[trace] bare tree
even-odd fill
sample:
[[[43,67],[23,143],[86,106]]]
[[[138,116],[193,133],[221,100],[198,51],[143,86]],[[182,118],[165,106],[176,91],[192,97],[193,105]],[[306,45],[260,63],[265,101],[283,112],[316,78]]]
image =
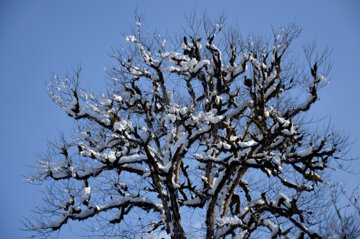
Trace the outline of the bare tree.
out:
[[[171,45],[159,35],[144,32],[139,18],[131,35],[126,35],[126,50],[115,50],[113,58],[118,62],[109,72],[114,84],[102,95],[96,95],[79,88],[79,71],[62,81],[56,76],[49,86],[49,92],[53,101],[77,122],[78,127],[70,141],[63,138],[58,142],[51,144],[50,153],[41,159],[37,172],[31,178],[31,182],[40,182],[47,187],[45,206],[39,210],[40,216],[37,221],[27,220],[27,227],[38,236],[47,237],[72,220],[96,220],[94,235],[145,238],[160,232],[165,232],[172,238],[184,238],[192,231],[186,222],[190,220],[188,211],[193,210],[200,225],[198,229],[204,238],[249,238],[253,236],[270,234],[272,238],[321,238],[318,219],[311,216],[326,198],[321,199],[323,175],[330,172],[332,162],[339,159],[346,145],[344,139],[330,129],[320,130],[305,123],[307,112],[318,99],[318,90],[326,85],[329,68],[327,51],[317,56],[314,47],[306,47],[304,61],[290,47],[302,30],[294,24],[276,30],[271,40],[254,36],[244,39],[235,27],[225,28],[223,18],[213,23],[208,20],[189,16],[186,21],[191,24],[185,36],[175,39]]]

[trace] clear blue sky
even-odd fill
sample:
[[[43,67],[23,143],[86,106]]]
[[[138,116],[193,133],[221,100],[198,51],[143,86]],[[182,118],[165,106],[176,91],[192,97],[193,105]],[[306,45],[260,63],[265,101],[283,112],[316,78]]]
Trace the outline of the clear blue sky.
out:
[[[27,235],[21,229],[20,217],[29,216],[34,207],[41,204],[40,188],[25,183],[23,175],[29,175],[30,169],[24,165],[34,164],[41,153],[45,152],[47,139],[56,139],[60,132],[70,133],[74,124],[63,111],[53,104],[47,94],[46,85],[52,71],[63,75],[81,63],[83,69],[82,86],[100,90],[105,84],[106,75],[103,68],[114,62],[106,55],[124,39],[120,34],[126,32],[133,21],[133,14],[136,7],[145,14],[145,25],[152,29],[156,28],[160,31],[179,29],[184,25],[184,13],[196,8],[200,12],[206,10],[209,16],[218,16],[223,11],[228,18],[228,23],[238,22],[244,32],[271,33],[271,25],[278,26],[287,24],[295,20],[304,29],[298,43],[316,40],[320,49],[326,46],[333,48],[331,82],[320,94],[321,99],[316,108],[316,115],[330,117],[335,128],[350,134],[353,139],[358,139],[360,134],[360,44],[360,1],[308,0],[304,1],[278,0],[249,1],[231,0],[216,1],[210,0],[121,1],[68,0],[57,1],[49,0],[0,0],[0,161],[0,238],[12,239],[23,238]],[[360,182],[358,175],[342,177],[349,185]],[[360,157],[360,140],[354,143],[351,155]],[[59,238],[79,238],[64,230]],[[360,168],[358,161],[353,168]]]

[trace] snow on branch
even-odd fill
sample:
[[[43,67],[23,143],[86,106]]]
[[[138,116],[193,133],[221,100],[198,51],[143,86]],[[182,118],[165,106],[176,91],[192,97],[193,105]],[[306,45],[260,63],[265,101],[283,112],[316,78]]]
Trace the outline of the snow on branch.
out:
[[[186,207],[201,212],[205,238],[248,238],[265,229],[272,238],[307,235],[311,238],[321,237],[313,229],[316,223],[312,218],[312,202],[306,199],[308,195],[314,195],[330,162],[341,152],[343,141],[334,135],[318,135],[302,126],[299,114],[307,112],[318,99],[318,90],[326,85],[325,59],[307,57],[310,67],[301,70],[307,74],[299,75],[289,62],[289,48],[300,32],[300,28],[293,24],[274,32],[273,44],[256,38],[241,39],[234,29],[223,35],[224,29],[222,20],[212,27],[208,21],[204,21],[203,35],[186,35],[174,42],[178,44],[170,46],[170,41],[158,34],[143,34],[141,20],[137,18],[136,30],[125,36],[125,50],[114,51],[115,66],[108,71],[114,83],[104,94],[96,95],[80,88],[80,71],[62,80],[57,76],[49,85],[50,98],[69,116],[77,122],[78,129],[74,131],[71,143],[52,144],[50,152],[36,167],[38,171],[29,181],[58,186],[49,188],[50,207],[44,207],[43,211],[51,220],[41,220],[37,225],[29,223],[29,230],[46,234],[60,229],[65,224],[73,220],[85,221],[103,215],[102,219],[108,227],[118,224],[130,217],[138,208],[150,213],[139,221],[139,228],[152,232],[162,230],[172,238],[185,238],[189,229],[183,222],[189,218],[182,208]],[[297,101],[292,90],[303,75],[307,96],[302,103]]]

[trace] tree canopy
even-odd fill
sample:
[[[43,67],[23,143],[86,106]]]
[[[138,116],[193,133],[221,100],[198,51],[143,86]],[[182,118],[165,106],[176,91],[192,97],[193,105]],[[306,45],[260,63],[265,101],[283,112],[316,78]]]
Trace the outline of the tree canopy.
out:
[[[321,130],[311,126],[306,117],[309,110],[319,99],[318,91],[328,83],[327,76],[329,71],[328,52],[316,53],[314,45],[306,46],[303,59],[291,47],[302,30],[293,23],[276,30],[270,40],[254,35],[244,39],[236,27],[226,27],[222,18],[215,22],[190,16],[186,19],[190,23],[184,35],[166,39],[159,35],[143,31],[140,17],[132,33],[125,36],[126,44],[122,50],[114,50],[115,65],[108,71],[113,83],[103,94],[98,95],[79,88],[80,70],[62,80],[56,75],[49,85],[49,93],[53,101],[78,123],[72,138],[50,143],[50,153],[40,160],[37,172],[29,179],[35,183],[43,183],[47,188],[44,205],[37,220],[27,220],[27,227],[38,236],[47,237],[73,220],[85,221],[94,220],[94,235],[136,238],[150,238],[160,232],[174,238],[185,238],[192,233],[205,238],[249,238],[267,234],[274,238],[322,238],[317,213],[326,200],[321,195],[325,182],[324,177],[330,172],[332,163],[339,161],[346,144],[345,139],[328,127]],[[190,223],[191,216],[197,222],[195,230]]]

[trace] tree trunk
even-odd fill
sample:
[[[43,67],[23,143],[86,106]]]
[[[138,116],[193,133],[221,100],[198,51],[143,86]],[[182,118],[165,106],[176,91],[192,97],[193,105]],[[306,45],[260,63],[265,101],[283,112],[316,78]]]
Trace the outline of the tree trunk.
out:
[[[181,221],[181,217],[180,210],[178,206],[176,191],[172,186],[170,186],[168,187],[168,191],[169,193],[172,212],[172,218],[173,228],[171,228],[171,238],[174,239],[186,239],[185,233],[182,226]]]

